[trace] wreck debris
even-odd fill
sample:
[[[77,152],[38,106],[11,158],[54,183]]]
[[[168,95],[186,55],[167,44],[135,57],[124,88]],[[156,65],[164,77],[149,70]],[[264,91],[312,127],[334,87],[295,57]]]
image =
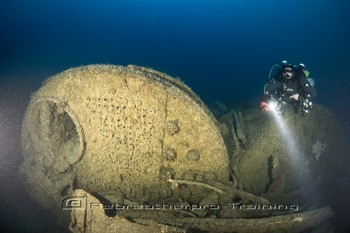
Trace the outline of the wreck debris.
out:
[[[310,114],[306,120],[290,114],[285,119],[296,133],[303,152],[301,157],[305,162],[298,173],[283,149],[284,144],[272,120],[256,111],[244,109],[232,110],[220,118],[220,125],[198,97],[183,83],[164,74],[144,67],[99,65],[80,67],[66,71],[51,78],[33,95],[24,120],[22,140],[24,159],[21,169],[23,182],[32,198],[48,209],[57,210],[64,196],[70,195],[79,188],[86,190],[79,193],[96,202],[88,193],[93,193],[103,203],[117,202],[126,205],[133,205],[161,203],[206,205],[215,204],[220,205],[235,201],[241,204],[298,203],[305,208],[309,208],[299,196],[313,193],[318,182],[313,182],[308,189],[299,183],[303,174],[310,173],[313,180],[328,169],[329,155],[337,145],[337,130],[329,112],[320,106],[315,105],[315,115]],[[193,230],[210,230],[214,232],[295,232],[313,227],[332,215],[329,207],[300,213],[262,211],[258,213],[239,213],[232,211],[215,213],[205,210],[194,213],[181,210],[152,210],[142,211],[134,210],[116,211],[116,217],[108,216],[98,208],[81,210],[73,209],[70,229],[74,232],[185,232]],[[322,152],[322,160],[309,155],[316,152]],[[321,140],[325,147],[316,146]]]
[[[243,150],[245,146],[247,142],[247,141],[244,130],[244,122],[243,117],[241,112],[237,113],[236,111],[232,110],[231,111],[227,113],[220,118],[220,122],[225,123],[228,128],[230,133],[228,137],[232,137],[231,143],[230,143],[233,148],[233,152],[232,150],[233,155],[230,155],[233,157],[241,152],[242,148]]]
[[[316,142],[316,144],[315,142],[312,146],[312,151],[315,156],[315,158],[318,162],[322,153],[326,148],[326,145],[322,144],[318,139]]]
[[[226,193],[223,189],[222,191],[221,189],[211,185],[199,182],[193,181],[179,180],[169,179],[166,181],[172,184],[172,188],[174,188],[178,187],[178,184],[182,184],[193,185],[201,186],[217,192],[221,194],[225,194]]]
[[[180,184],[194,185],[204,187],[224,195],[227,195],[226,200],[232,200],[234,196],[237,196],[242,199],[250,201],[254,203],[266,204],[270,204],[268,200],[262,197],[259,197],[247,192],[241,190],[237,190],[235,186],[226,186],[222,184],[216,183],[216,186],[203,183],[194,181],[180,180],[169,179],[166,181],[172,184],[172,188],[176,188]],[[215,187],[217,186],[221,186],[219,187]]]
[[[166,222],[161,223],[190,229],[203,230],[211,232],[224,232],[247,233],[263,233],[270,232],[281,233],[279,232],[297,233],[309,228],[313,228],[317,226],[322,222],[331,217],[333,213],[329,207],[324,207],[319,209],[305,212],[287,215],[283,215],[265,218],[253,219],[217,219],[213,218],[199,219],[188,218],[176,219]]]
[[[241,150],[236,159],[230,164],[235,176],[242,185],[242,190],[264,197],[273,202],[281,202],[305,204],[305,192],[298,192],[298,196],[295,190],[305,190],[310,186],[314,193],[310,191],[308,195],[317,195],[317,188],[320,188],[321,182],[320,177],[328,177],[324,174],[330,174],[334,173],[331,169],[337,162],[337,160],[332,159],[339,149],[337,147],[341,142],[339,125],[334,115],[326,108],[317,104],[311,113],[306,119],[300,114],[295,114],[292,108],[286,108],[282,118],[294,138],[297,149],[295,154],[286,151],[286,146],[289,142],[284,140],[282,136],[277,122],[273,120],[274,116],[255,111],[250,111],[250,120],[246,120],[245,129],[246,138],[249,138],[249,142],[244,150]],[[317,140],[322,141],[327,147],[322,147],[322,160],[317,161],[314,156],[315,154],[315,144]],[[263,124],[260,119],[265,119]]]
[[[83,190],[74,190],[74,196],[84,197],[85,204],[87,208],[83,209],[72,209],[71,214],[71,221],[69,226],[69,230],[74,233],[113,233],[111,232],[120,233],[132,233],[136,232],[155,233],[157,232],[162,233],[184,233],[185,231],[179,228],[160,224],[153,220],[137,221],[148,225],[144,225],[133,222],[121,216],[109,217],[106,216],[104,211],[103,204],[96,198],[89,194]]]
[[[235,129],[237,136],[238,140],[239,140],[242,147],[244,148],[244,147],[247,142],[244,132],[244,124],[242,114],[243,113],[239,112],[238,115],[236,111],[232,111],[235,124]]]
[[[228,219],[206,218],[171,218],[145,219],[129,218],[123,217],[117,214],[115,217],[107,217],[104,212],[103,205],[94,197],[83,190],[75,190],[74,195],[84,197],[86,208],[82,210],[80,209],[72,209],[71,216],[70,230],[74,233],[97,233],[102,232],[106,233],[117,232],[123,233],[140,232],[150,232],[154,233],[173,232],[191,232],[191,230],[201,230],[211,232],[227,232],[244,233],[255,232],[259,233],[272,232],[292,232],[296,233],[308,229],[313,228],[317,226],[333,215],[332,211],[329,207],[325,207],[318,209],[305,212],[255,219]],[[154,210],[155,214],[159,210]]]
[[[72,189],[81,188],[103,196],[119,189],[126,198],[134,201],[155,203],[159,200],[173,195],[166,180],[170,178],[180,179],[188,170],[194,170],[198,173],[212,175],[219,182],[229,182],[229,168],[226,147],[217,126],[217,121],[196,94],[183,83],[164,74],[151,69],[135,66],[92,65],[70,69],[48,79],[44,84],[32,97],[23,122],[22,137],[24,160],[20,170],[24,182],[30,195],[43,206],[50,208],[54,205],[59,206],[62,195],[71,193]]]

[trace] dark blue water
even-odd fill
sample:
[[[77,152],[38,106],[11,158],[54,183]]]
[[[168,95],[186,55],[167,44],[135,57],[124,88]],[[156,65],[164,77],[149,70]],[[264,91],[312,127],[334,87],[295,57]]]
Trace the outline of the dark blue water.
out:
[[[350,2],[343,0],[317,0],[276,1],[270,0],[134,0],[87,0],[83,1],[61,0],[57,1],[35,0],[30,1],[8,0],[0,0],[0,94],[2,135],[1,150],[6,152],[1,160],[0,183],[4,187],[1,191],[4,197],[8,197],[11,192],[16,190],[16,184],[9,185],[8,181],[21,161],[18,141],[22,116],[28,101],[29,93],[39,87],[40,83],[49,76],[71,67],[99,63],[119,64],[124,65],[133,64],[150,67],[174,76],[178,76],[196,92],[207,104],[219,99],[224,102],[246,97],[257,98],[268,78],[268,73],[271,66],[285,59],[293,63],[304,63],[315,80],[319,95],[315,102],[328,106],[337,114],[344,130],[344,137],[349,143],[350,127],[348,121],[350,114]],[[348,179],[349,171],[348,158],[344,156],[344,167],[339,169],[339,185],[342,189],[339,196],[344,197],[350,183]]]

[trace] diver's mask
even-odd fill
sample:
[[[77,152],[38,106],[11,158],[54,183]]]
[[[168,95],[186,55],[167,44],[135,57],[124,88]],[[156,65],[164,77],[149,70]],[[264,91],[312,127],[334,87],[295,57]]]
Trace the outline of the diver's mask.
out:
[[[292,69],[288,67],[283,71],[283,77],[288,78],[286,79],[291,79],[294,75],[294,73]]]

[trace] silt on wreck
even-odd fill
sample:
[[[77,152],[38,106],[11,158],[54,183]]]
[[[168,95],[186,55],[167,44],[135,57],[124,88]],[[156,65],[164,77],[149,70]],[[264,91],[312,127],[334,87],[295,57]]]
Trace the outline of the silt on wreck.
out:
[[[215,116],[192,90],[179,80],[152,69],[136,66],[91,65],[70,69],[49,78],[37,92],[33,94],[24,119],[22,134],[24,161],[20,169],[23,182],[30,196],[41,205],[55,213],[58,220],[73,232],[132,232],[139,228],[146,232],[191,232],[197,230],[205,230],[215,232],[278,232],[282,229],[291,232],[298,232],[309,228],[328,229],[330,225],[327,220],[332,214],[330,207],[312,206],[308,200],[334,177],[333,170],[337,165],[335,159],[340,141],[339,127],[333,112],[319,104],[307,118],[293,113],[291,109],[287,109],[283,119],[293,133],[300,153],[296,162],[292,160],[286,147],[288,140],[282,136],[279,128],[272,116],[261,112],[253,105],[239,102],[227,109],[213,109]],[[160,203],[170,206],[218,206],[216,210],[208,208],[186,209],[134,209],[120,210],[103,208],[108,205],[156,205]],[[257,212],[239,208],[224,208],[233,204],[241,205],[298,205],[298,210],[266,208]],[[84,208],[75,208],[63,201],[76,196],[84,197]],[[92,203],[96,204],[102,208],[90,208]]]

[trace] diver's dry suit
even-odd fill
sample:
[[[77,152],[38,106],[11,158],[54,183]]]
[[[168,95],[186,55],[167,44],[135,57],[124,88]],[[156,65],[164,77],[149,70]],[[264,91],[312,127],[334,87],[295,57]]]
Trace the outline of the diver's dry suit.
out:
[[[266,84],[265,89],[265,95],[272,95],[277,99],[282,101],[293,105],[295,110],[298,111],[300,105],[302,106],[305,113],[307,113],[308,108],[312,108],[312,104],[311,99],[317,96],[317,93],[315,89],[309,82],[304,74],[303,67],[287,64],[282,66],[275,75],[273,79]],[[298,100],[289,97],[295,94],[299,94]],[[289,72],[290,76],[287,76]]]

